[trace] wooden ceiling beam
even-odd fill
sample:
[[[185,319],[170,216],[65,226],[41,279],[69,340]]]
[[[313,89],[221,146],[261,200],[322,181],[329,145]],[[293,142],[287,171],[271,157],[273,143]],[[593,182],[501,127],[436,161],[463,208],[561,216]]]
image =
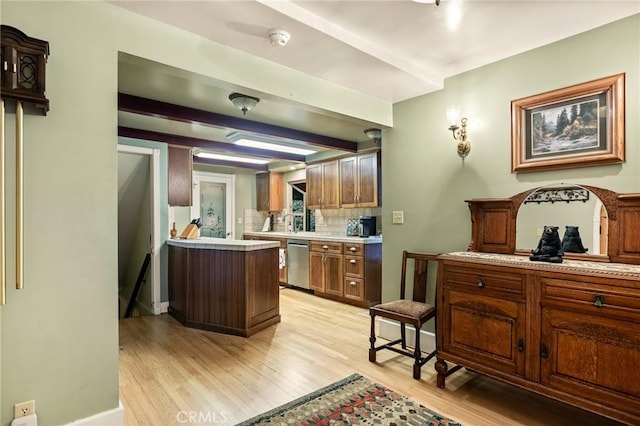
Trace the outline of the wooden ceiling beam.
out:
[[[335,138],[304,131],[296,130],[283,127],[220,114],[140,97],[118,92],[118,110],[149,116],[160,117],[170,120],[188,123],[198,123],[216,127],[227,128],[306,142],[311,145],[349,152],[357,152],[357,143],[343,139]]]
[[[292,161],[305,162],[305,156],[297,154],[285,153],[277,151],[259,149],[241,146],[225,142],[221,142],[164,133],[152,131],[136,129],[128,127],[118,126],[118,136],[144,140],[161,142],[173,145],[201,148],[208,151],[221,152],[238,155],[263,158],[272,159],[288,160]]]

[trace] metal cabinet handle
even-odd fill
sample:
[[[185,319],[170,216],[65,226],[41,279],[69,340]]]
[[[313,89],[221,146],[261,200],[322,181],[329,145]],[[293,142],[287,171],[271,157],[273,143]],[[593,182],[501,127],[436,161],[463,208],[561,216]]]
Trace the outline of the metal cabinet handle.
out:
[[[549,354],[548,349],[546,346],[547,345],[542,344],[541,346],[540,355],[543,358],[548,358]]]
[[[484,282],[482,278],[478,278],[476,286],[479,288],[484,288]]]
[[[5,59],[5,61],[3,61],[3,67],[4,71],[7,71],[8,69],[8,63]]]
[[[14,63],[12,65],[12,73],[15,73],[13,74],[17,73],[17,65],[18,64]]]
[[[355,264],[358,262],[354,259],[351,259],[350,262],[351,264]]]
[[[357,283],[355,281],[351,281],[349,284],[352,286],[356,286]]]
[[[518,342],[517,351],[520,352],[524,352],[524,343],[523,339],[519,339]]]
[[[323,245],[322,248],[322,249],[327,250],[328,250],[329,247],[327,245]]]
[[[593,304],[594,306],[599,308],[603,306],[604,302],[604,297],[601,295],[595,295]]]
[[[349,251],[354,252],[358,251],[357,250],[357,248],[355,247],[351,247],[349,250]]]

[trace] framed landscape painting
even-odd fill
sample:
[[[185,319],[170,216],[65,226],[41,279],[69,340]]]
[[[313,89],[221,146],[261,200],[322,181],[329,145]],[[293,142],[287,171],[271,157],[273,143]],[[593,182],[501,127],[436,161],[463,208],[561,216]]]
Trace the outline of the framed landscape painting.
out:
[[[581,167],[625,162],[625,131],[624,127],[625,107],[625,73],[616,75],[544,93],[512,101],[511,106],[512,134],[512,172],[523,172]]]

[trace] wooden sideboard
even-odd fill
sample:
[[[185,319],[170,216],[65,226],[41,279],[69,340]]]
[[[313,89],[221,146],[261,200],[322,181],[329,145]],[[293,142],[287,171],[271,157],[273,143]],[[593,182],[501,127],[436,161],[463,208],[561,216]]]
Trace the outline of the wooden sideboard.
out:
[[[468,200],[472,218],[472,241],[467,252],[450,253],[439,256],[437,294],[437,386],[444,389],[447,376],[462,367],[628,424],[640,425],[640,289],[640,194],[621,194],[597,188],[587,187],[601,199],[609,215],[609,230],[607,256],[577,256],[557,264],[530,261],[528,256],[515,255],[515,225],[518,208],[531,190],[507,199]]]

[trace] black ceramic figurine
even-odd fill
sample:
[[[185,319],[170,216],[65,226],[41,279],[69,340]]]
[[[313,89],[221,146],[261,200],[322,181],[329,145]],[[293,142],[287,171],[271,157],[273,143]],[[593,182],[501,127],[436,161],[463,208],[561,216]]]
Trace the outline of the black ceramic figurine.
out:
[[[562,263],[562,259],[563,253],[561,249],[562,245],[558,232],[558,226],[545,226],[537,248],[531,251],[530,260],[535,261],[541,261],[553,263]]]
[[[561,248],[562,252],[567,253],[584,253],[588,251],[588,248],[585,248],[582,243],[578,228],[578,226],[566,226],[565,232],[562,240],[562,244]]]

